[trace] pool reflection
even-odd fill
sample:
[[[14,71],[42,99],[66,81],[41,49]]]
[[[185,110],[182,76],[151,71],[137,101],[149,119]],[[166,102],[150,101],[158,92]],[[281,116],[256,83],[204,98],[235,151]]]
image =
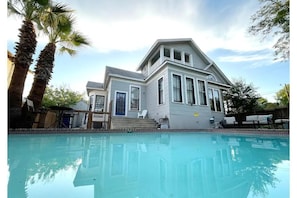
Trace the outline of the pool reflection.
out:
[[[32,197],[30,187],[37,183],[43,182],[43,187],[49,191],[54,191],[47,183],[58,180],[57,174],[68,169],[75,169],[73,175],[68,175],[72,188],[67,189],[69,195],[75,196],[75,189],[85,186],[92,186],[92,192],[89,192],[87,197],[97,198],[102,197],[189,197],[247,197],[251,194],[257,197],[269,196],[269,188],[278,188],[279,180],[275,174],[278,168],[278,164],[289,160],[289,138],[275,138],[213,134],[189,133],[147,133],[141,134],[134,133],[130,134],[104,134],[42,135],[8,135],[8,162],[9,168],[8,197],[26,198]],[[282,190],[288,194],[289,186]],[[45,193],[43,197],[53,197]],[[38,193],[43,193],[40,188]]]

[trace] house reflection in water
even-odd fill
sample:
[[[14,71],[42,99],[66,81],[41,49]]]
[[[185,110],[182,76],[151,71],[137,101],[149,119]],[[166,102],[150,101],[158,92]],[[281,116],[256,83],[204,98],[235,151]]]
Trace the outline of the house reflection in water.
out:
[[[276,164],[289,159],[289,142],[287,138],[279,139],[258,138],[228,135],[190,134],[185,135],[178,133],[155,133],[151,134],[118,134],[95,136],[85,136],[83,158],[73,182],[75,187],[90,185],[94,185],[94,197],[174,197],[247,197],[251,190],[256,194],[266,194],[267,184],[272,186],[277,183],[274,173],[277,169]]]

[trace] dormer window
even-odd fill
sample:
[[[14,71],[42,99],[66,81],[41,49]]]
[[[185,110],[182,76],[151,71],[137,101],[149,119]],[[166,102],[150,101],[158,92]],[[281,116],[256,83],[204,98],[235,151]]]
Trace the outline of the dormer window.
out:
[[[164,48],[164,57],[166,57],[170,58],[170,49],[166,48]]]
[[[181,52],[179,51],[174,50],[174,59],[177,60],[181,61]]]
[[[153,57],[151,60],[151,65],[152,65],[156,62],[157,62],[160,57],[160,51],[158,51]]]
[[[185,53],[184,57],[185,59],[185,63],[190,63],[190,54]]]
[[[216,77],[212,74],[211,74],[207,76],[207,79],[213,81],[217,81]]]

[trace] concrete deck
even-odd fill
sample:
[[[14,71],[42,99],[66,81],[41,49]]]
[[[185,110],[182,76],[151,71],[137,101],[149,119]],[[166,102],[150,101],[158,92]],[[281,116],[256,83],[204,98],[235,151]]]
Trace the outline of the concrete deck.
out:
[[[122,129],[111,130],[91,129],[69,128],[39,128],[29,129],[25,128],[27,129],[10,129],[8,130],[8,134],[66,134],[93,133],[126,133],[149,132],[154,132],[158,133],[163,132],[198,132],[196,133],[203,132],[223,133],[234,134],[246,134],[267,135],[289,136],[289,129],[267,129],[261,128],[257,129],[247,128],[239,128],[217,129],[144,129],[136,129],[132,128]]]

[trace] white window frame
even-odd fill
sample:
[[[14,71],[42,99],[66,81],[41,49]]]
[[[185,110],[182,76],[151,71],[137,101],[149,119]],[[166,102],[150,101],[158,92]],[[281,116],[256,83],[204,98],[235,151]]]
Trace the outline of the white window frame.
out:
[[[185,76],[184,80],[185,82],[185,93],[186,97],[185,100],[186,98],[185,102],[186,104],[195,105],[197,104],[197,99],[196,94],[197,96],[196,87],[195,78],[189,76]],[[192,79],[193,84],[193,88],[194,94],[193,92],[194,101],[196,102],[192,103],[194,104],[188,103],[188,99],[187,84],[187,79]]]
[[[158,78],[157,83],[157,96],[158,94],[157,100],[157,104],[160,105],[164,105],[165,104],[165,100],[164,87],[164,76],[160,76],[162,77]],[[163,79],[163,85],[162,83],[163,93],[162,97],[163,103],[159,103],[159,96],[160,98],[159,93],[159,80],[162,79]]]
[[[208,97],[207,90],[206,81],[198,78],[196,79],[197,87],[198,102],[198,105],[203,106],[208,106]],[[202,81],[204,83],[205,93],[205,100],[206,104],[201,104],[200,98],[199,85],[199,81]]]
[[[171,85],[172,95],[171,93],[172,97],[172,102],[175,103],[183,104],[184,102],[183,87],[184,87],[183,82],[183,75],[181,74],[176,73],[172,72],[171,75]],[[174,75],[179,76],[180,76],[181,86],[180,85],[181,93],[181,102],[175,101],[174,100],[174,96],[173,81],[173,77]]]
[[[94,102],[94,106],[93,111],[96,112],[100,112],[100,109],[97,110],[96,107],[96,102],[97,96],[102,97],[103,97],[103,109],[102,107],[101,111],[104,111],[105,107],[106,98],[105,95],[101,95],[97,94],[93,96],[95,96]]]
[[[115,90],[114,93],[115,93],[114,95],[113,110],[113,114],[114,116],[118,116],[120,115],[116,115],[116,99],[117,93],[124,93],[126,94],[125,103],[125,115],[122,116],[127,116],[128,104],[129,101],[127,100],[128,92],[126,91]]]
[[[215,108],[216,112],[222,112],[223,110],[222,105],[222,101],[223,103],[221,96],[221,91],[219,89],[213,88],[213,94],[214,98]],[[220,111],[217,110],[217,105],[215,99],[215,94],[214,96],[215,91],[218,91],[218,97],[220,105]]]
[[[173,49],[173,58],[175,61],[182,62],[183,58],[183,54],[182,51],[175,49]],[[178,53],[180,53],[180,57],[181,59],[180,60],[175,58],[175,52]]]
[[[141,86],[135,85],[130,85],[129,88],[129,110],[132,111],[141,111]],[[139,90],[139,96],[138,109],[132,109],[131,107],[132,97],[131,90],[132,92],[132,87],[140,89]]]
[[[206,90],[211,90],[213,98],[213,100],[214,110],[210,110],[213,111],[218,112],[222,112],[223,110],[222,106],[222,102],[223,102],[221,98],[221,93],[219,89],[215,88],[209,88]],[[215,94],[214,96],[215,91],[218,91],[218,97],[220,104],[220,111],[217,110],[217,105],[215,99]],[[211,107],[210,105],[212,104],[209,104],[210,108]]]

